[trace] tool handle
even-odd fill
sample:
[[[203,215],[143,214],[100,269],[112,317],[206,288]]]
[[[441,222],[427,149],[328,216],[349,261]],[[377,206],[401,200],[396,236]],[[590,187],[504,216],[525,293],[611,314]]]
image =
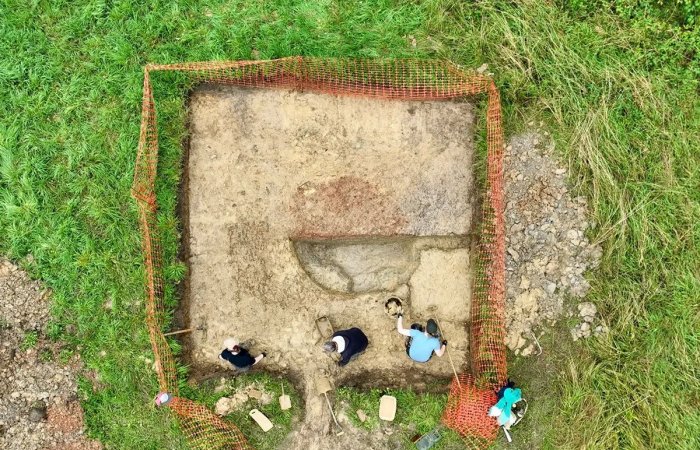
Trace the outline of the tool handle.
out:
[[[188,329],[184,329],[176,331],[165,333],[164,332],[163,336],[168,336],[186,333],[191,332],[195,329],[191,328],[186,328]]]
[[[461,383],[455,367],[448,347],[446,345],[445,349],[447,353],[450,364],[458,384],[459,385],[461,391]],[[444,340],[445,338],[442,329],[438,320],[436,318],[436,324],[437,324],[440,335]]]
[[[328,394],[324,393],[324,396],[328,405],[330,411],[333,419],[337,427],[342,429],[336,418],[329,400],[327,395]]]
[[[512,438],[510,434],[506,428],[504,427],[502,427],[503,430],[505,434],[506,438],[508,442],[508,443],[512,443]]]

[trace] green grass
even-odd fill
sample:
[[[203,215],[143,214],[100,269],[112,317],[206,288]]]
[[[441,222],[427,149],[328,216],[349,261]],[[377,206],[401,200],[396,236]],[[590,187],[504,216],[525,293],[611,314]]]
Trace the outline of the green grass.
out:
[[[440,419],[447,401],[447,394],[417,394],[411,391],[391,389],[384,390],[374,389],[367,391],[360,391],[351,388],[343,387],[338,390],[337,400],[346,402],[349,406],[347,413],[352,422],[356,427],[370,431],[376,431],[383,428],[378,412],[381,395],[391,395],[397,397],[397,410],[395,418],[390,427],[397,430],[391,438],[391,442],[406,448],[411,448],[413,438],[418,435],[422,436],[440,425]],[[461,437],[451,430],[441,427],[441,440],[432,448],[436,450],[463,447]],[[359,408],[369,416],[365,422],[361,422],[356,413]]]
[[[24,334],[22,342],[20,344],[20,350],[25,351],[32,348],[36,347],[38,343],[39,337],[37,331],[29,331]]]
[[[521,130],[529,120],[544,120],[572,171],[577,192],[588,197],[596,226],[589,237],[603,245],[605,253],[601,267],[591,275],[591,295],[612,330],[605,339],[591,341],[553,359],[550,374],[521,369],[517,360],[514,373],[543,400],[531,405],[532,422],[521,425],[545,448],[697,448],[700,434],[699,311],[700,301],[700,103],[698,93],[700,35],[692,3],[605,1],[495,1],[430,0],[423,2],[296,1],[246,2],[185,0],[178,2],[94,1],[0,2],[0,228],[0,252],[16,260],[54,291],[51,336],[69,341],[62,354],[80,350],[87,371],[100,375],[97,391],[86,377],[81,384],[89,433],[111,448],[142,449],[180,448],[185,445],[174,421],[150,405],[157,387],[151,368],[138,357],[152,357],[143,318],[143,269],[135,205],[129,196],[140,117],[142,68],[145,63],[221,59],[270,58],[292,55],[391,57],[443,57],[472,68],[488,62],[502,91],[507,135]],[[178,224],[174,214],[181,139],[185,135],[184,86],[175,79],[160,76],[156,81],[162,141],[158,183],[169,305],[175,305],[175,286],[182,276],[182,264],[177,260]],[[430,406],[431,414],[406,420],[434,424],[440,408]],[[113,308],[102,308],[111,298]]]

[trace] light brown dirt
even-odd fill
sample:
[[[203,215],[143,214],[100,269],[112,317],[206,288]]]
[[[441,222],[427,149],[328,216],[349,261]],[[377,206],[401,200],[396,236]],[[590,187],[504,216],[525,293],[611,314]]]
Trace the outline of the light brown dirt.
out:
[[[189,338],[191,363],[200,368],[213,367],[225,336],[256,340],[252,350],[269,352],[260,369],[287,373],[300,383],[306,397],[306,417],[300,434],[327,434],[331,424],[325,401],[313,390],[313,378],[324,372],[337,384],[424,387],[426,382],[449,378],[452,372],[447,358],[435,358],[426,364],[413,364],[405,354],[403,337],[395,331],[395,321],[384,312],[384,301],[394,294],[405,299],[405,325],[435,317],[441,322],[459,370],[467,370],[467,323],[471,283],[468,251],[474,206],[472,166],[472,108],[468,103],[382,101],[276,90],[205,87],[192,94],[190,106],[191,134],[184,215],[188,249],[187,314],[191,326],[206,325],[206,332],[196,332]],[[342,370],[322,352],[314,319],[327,314],[336,330],[358,325],[368,336],[371,344],[365,354]],[[414,292],[419,299],[413,309]]]

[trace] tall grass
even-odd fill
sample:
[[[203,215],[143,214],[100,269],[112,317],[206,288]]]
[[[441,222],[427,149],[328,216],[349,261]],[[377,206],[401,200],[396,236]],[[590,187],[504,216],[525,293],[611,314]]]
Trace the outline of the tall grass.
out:
[[[544,118],[550,125],[559,151],[573,170],[577,192],[589,197],[595,226],[589,238],[602,244],[605,251],[602,265],[592,276],[591,299],[597,303],[612,332],[604,339],[590,341],[588,357],[571,357],[559,382],[551,387],[553,395],[561,395],[561,416],[551,418],[551,447],[563,448],[697,448],[700,444],[699,380],[700,298],[700,103],[698,99],[697,59],[690,61],[670,54],[658,55],[658,48],[667,48],[676,35],[661,36],[652,29],[637,29],[637,24],[603,11],[581,20],[543,2],[506,3],[485,1],[474,4],[452,2],[445,14],[433,16],[428,29],[443,32],[432,40],[442,56],[471,64],[490,62],[510,106],[506,124],[512,130],[534,118]],[[668,65],[656,65],[650,58],[663,56]]]
[[[135,207],[129,196],[138,133],[143,65],[148,62],[282,57],[290,55],[394,57],[440,56],[471,67],[488,61],[504,96],[507,133],[516,132],[532,119],[547,121],[561,154],[571,166],[578,193],[589,197],[596,226],[590,237],[605,246],[603,265],[592,276],[592,297],[612,328],[607,338],[589,342],[585,351],[561,362],[565,372],[549,389],[561,414],[543,419],[537,432],[546,435],[543,445],[558,448],[697,448],[700,431],[698,370],[700,246],[700,103],[698,99],[698,57],[691,47],[699,32],[686,22],[682,29],[643,15],[620,16],[610,9],[579,8],[580,2],[431,1],[419,2],[299,1],[248,2],[212,1],[148,2],[127,1],[22,2],[7,0],[0,4],[0,197],[0,252],[17,260],[54,290],[52,336],[68,340],[81,354],[91,377],[81,383],[89,432],[112,448],[180,448],[183,444],[175,424],[149,406],[156,385],[151,368],[139,358],[151,355],[143,320],[143,271]],[[171,293],[182,274],[182,264],[176,260],[178,232],[174,210],[185,116],[182,85],[158,79],[162,145],[159,185],[160,221]]]

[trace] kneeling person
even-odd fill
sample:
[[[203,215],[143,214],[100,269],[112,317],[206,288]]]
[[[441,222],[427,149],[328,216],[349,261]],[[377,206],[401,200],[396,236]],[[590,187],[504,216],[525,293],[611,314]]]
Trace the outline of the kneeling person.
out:
[[[357,357],[364,352],[368,345],[368,340],[365,334],[358,328],[355,327],[347,330],[341,330],[334,333],[331,340],[322,345],[325,352],[336,352],[340,354],[341,358],[338,364],[343,367],[349,362]]]
[[[425,332],[420,324],[413,324],[410,329],[403,328],[402,314],[399,314],[397,320],[397,329],[400,334],[407,336],[406,345],[407,353],[412,360],[423,363],[428,361],[432,357],[433,351],[439,358],[443,355],[446,349],[447,341],[443,340],[441,343],[437,336],[438,332],[437,323],[432,319],[428,320]]]
[[[229,362],[238,372],[247,372],[252,366],[256,364],[264,358],[266,354],[262,353],[254,358],[250,355],[249,351],[241,347],[239,341],[233,338],[227,338],[224,342],[224,349],[219,356],[220,359]]]

